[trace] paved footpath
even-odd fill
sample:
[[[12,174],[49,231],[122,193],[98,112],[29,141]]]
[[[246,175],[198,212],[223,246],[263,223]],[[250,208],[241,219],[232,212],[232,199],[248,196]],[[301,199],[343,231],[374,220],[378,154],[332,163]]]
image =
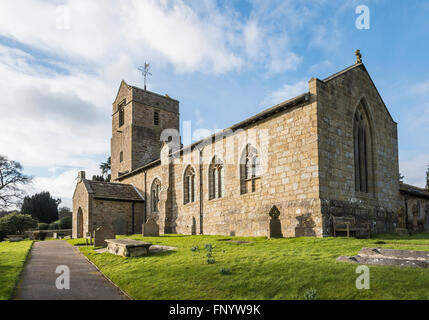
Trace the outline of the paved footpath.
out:
[[[109,281],[90,263],[66,241],[43,241],[34,243],[28,260],[23,271],[20,283],[17,290],[17,298],[23,300],[121,300],[128,299],[122,292]],[[56,274],[56,268],[61,265],[67,266],[70,271],[70,290],[59,290],[56,286],[56,280],[63,274]]]

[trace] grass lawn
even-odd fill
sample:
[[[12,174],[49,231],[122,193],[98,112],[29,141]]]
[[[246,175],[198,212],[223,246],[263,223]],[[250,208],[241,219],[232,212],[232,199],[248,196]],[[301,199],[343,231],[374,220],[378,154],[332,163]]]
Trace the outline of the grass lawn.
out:
[[[31,248],[33,241],[22,241],[20,242],[1,242],[0,245],[0,300],[6,300],[11,299],[14,290],[18,281],[29,251]]]
[[[125,258],[105,253],[97,253],[90,247],[80,247],[80,251],[92,261],[113,281],[135,299],[302,299],[305,292],[312,288],[316,289],[320,299],[429,299],[429,269],[384,267],[370,267],[370,290],[357,290],[355,284],[357,278],[356,269],[357,265],[337,262],[334,260],[341,255],[356,255],[362,247],[377,247],[413,250],[429,250],[429,234],[417,234],[412,236],[380,235],[373,239],[333,238],[303,238],[277,239],[210,236],[167,235],[155,238],[146,238],[136,235],[128,238],[177,247],[177,251],[160,253],[137,258]],[[214,264],[207,264],[205,244],[211,243],[213,247]],[[227,241],[228,239],[250,241],[247,245]],[[220,268],[228,268],[232,273],[225,275],[220,273]],[[73,244],[84,244],[83,240],[69,240]],[[191,251],[194,246],[199,246],[199,251]]]

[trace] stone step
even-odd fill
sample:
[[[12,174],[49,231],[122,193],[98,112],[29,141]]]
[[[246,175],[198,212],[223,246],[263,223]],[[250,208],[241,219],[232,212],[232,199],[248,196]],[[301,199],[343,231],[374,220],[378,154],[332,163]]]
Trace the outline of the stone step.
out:
[[[375,248],[362,248],[358,255],[360,256],[364,256],[376,258],[403,259],[401,260],[416,260],[425,261],[429,262],[429,251],[424,251],[402,250],[393,249]]]
[[[364,265],[387,266],[406,267],[429,268],[429,262],[415,259],[406,260],[408,259],[390,258],[380,258],[369,256],[362,256],[358,255],[350,257],[346,256],[340,256],[336,261],[343,262],[353,263],[357,264]]]

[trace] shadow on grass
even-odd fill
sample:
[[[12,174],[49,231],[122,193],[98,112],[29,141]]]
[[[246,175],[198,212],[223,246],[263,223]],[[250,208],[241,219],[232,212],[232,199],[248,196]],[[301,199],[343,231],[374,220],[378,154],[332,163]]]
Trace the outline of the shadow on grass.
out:
[[[395,233],[389,234],[378,234],[373,236],[372,239],[387,240],[429,240],[429,232],[425,233],[421,233],[401,234],[393,234]]]

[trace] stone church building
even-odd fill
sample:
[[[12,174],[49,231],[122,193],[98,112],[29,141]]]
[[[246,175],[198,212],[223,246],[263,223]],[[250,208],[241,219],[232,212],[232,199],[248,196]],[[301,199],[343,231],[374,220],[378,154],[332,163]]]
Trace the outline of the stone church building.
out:
[[[183,146],[179,132],[179,100],[131,86],[122,80],[112,111],[111,166],[111,184],[87,180],[84,172],[80,172],[73,199],[73,237],[81,237],[104,224],[110,224],[117,234],[141,233],[143,223],[152,218],[157,222],[161,234],[166,233],[241,236],[271,236],[275,227],[276,236],[332,236],[332,216],[355,217],[357,224],[370,223],[371,233],[394,232],[398,229],[429,230],[429,190],[401,184],[399,177],[397,126],[359,56],[355,64],[323,80],[311,78],[307,92],[281,103],[191,145]]]

